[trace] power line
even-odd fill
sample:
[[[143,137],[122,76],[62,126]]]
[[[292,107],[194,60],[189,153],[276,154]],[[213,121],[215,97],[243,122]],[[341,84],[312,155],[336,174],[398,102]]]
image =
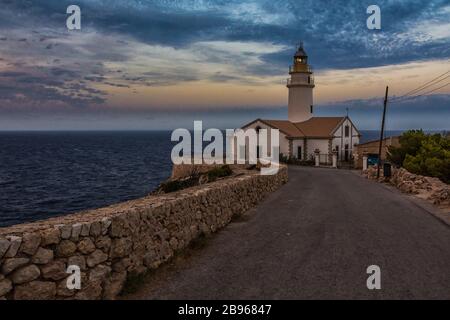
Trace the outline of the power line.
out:
[[[420,91],[445,80],[450,77],[450,75],[442,79],[439,79],[442,77],[449,73],[450,73],[450,70],[448,70],[448,71],[429,81],[414,89],[399,97],[393,99],[390,101],[396,101],[404,98],[411,95],[412,94],[418,93]]]
[[[445,84],[444,85],[429,91],[423,93],[419,95],[408,97],[402,100],[402,101],[405,100],[414,99],[419,97],[424,96],[431,93],[443,88],[450,85],[450,82],[449,82]],[[398,102],[398,100],[394,101],[397,102]]]
[[[450,85],[450,82],[449,82],[444,85],[429,91],[421,94],[419,95],[413,96],[409,98],[415,98],[427,95],[438,90]]]
[[[434,82],[445,75],[449,73],[450,73],[450,70],[448,70],[448,71],[429,81],[414,89],[395,99],[400,99],[413,93],[417,93],[415,92],[420,91],[425,87],[429,87]],[[437,82],[437,83],[443,80],[444,79],[442,79]],[[446,76],[445,80],[447,78]]]
[[[443,78],[440,80],[434,83],[432,83],[428,85],[423,87],[422,89],[418,90],[415,92],[413,93],[418,93],[423,90],[435,85],[449,78],[450,78],[450,75],[446,76],[448,77]],[[409,95],[407,96],[412,96],[410,95]],[[406,97],[404,98],[409,98],[407,97]],[[399,99],[401,99],[400,97]]]

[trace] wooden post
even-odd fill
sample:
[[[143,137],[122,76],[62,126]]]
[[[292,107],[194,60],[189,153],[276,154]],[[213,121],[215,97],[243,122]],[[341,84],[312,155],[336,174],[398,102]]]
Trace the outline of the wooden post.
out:
[[[378,158],[377,173],[377,180],[380,176],[381,162],[381,156],[382,146],[384,135],[385,118],[387,105],[388,93],[388,87],[387,85],[385,95],[383,113],[382,120],[382,124],[381,128],[379,146]]]

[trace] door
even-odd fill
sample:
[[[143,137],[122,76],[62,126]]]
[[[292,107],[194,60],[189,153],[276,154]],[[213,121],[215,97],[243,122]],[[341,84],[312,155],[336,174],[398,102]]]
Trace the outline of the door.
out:
[[[298,146],[297,153],[297,157],[298,159],[302,159],[302,147],[300,146]]]
[[[349,146],[347,143],[345,146],[344,155],[344,159],[346,162],[349,161]]]

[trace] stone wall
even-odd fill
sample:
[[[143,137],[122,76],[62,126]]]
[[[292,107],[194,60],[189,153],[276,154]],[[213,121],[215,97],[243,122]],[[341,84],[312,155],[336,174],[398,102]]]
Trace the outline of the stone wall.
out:
[[[257,171],[250,171],[245,174],[228,178],[204,185],[164,195],[150,196],[112,206],[32,223],[19,225],[0,229],[0,300],[8,299],[113,299],[120,293],[129,273],[142,273],[156,268],[171,258],[175,252],[188,246],[190,242],[203,234],[210,234],[227,225],[234,215],[242,214],[287,181],[287,168],[281,168],[278,174],[273,176],[260,176]],[[79,266],[82,272],[81,290],[69,290],[66,285],[69,274],[65,272],[70,264]]]
[[[437,178],[423,176],[412,173],[403,168],[392,168],[392,176],[388,179],[383,176],[383,169],[380,170],[381,180],[389,183],[393,185],[401,191],[405,193],[413,194],[438,206],[443,209],[450,209],[450,186]],[[375,166],[368,168],[369,169],[362,173],[369,179],[376,179],[377,170]]]

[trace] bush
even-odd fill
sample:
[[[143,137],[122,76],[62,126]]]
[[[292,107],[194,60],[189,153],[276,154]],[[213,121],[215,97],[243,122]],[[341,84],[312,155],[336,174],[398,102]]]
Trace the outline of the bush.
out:
[[[177,191],[197,185],[198,185],[198,179],[200,179],[196,176],[194,177],[190,177],[186,179],[180,180],[174,180],[165,182],[160,185],[160,189],[165,193],[169,193]]]
[[[213,182],[219,178],[229,176],[232,174],[232,170],[229,165],[223,165],[223,166],[215,168],[209,171],[205,174],[200,174],[197,169],[192,171],[190,176],[186,178],[178,180],[170,180],[163,183],[158,187],[154,194],[156,194],[161,191],[165,193],[169,193],[174,192],[195,186],[201,184],[201,178],[208,176],[207,182]]]
[[[215,181],[217,178],[229,176],[232,174],[232,170],[229,165],[223,165],[223,166],[215,168],[209,171],[208,170],[207,176],[208,174],[208,179],[211,183],[211,181]]]
[[[285,156],[284,154],[280,154],[279,162],[281,163],[298,165],[303,166],[314,166],[315,164],[315,159],[303,160],[297,159],[299,158]]]
[[[422,130],[411,130],[402,134],[402,135],[399,139],[400,147],[396,147],[390,146],[388,149],[388,160],[394,164],[398,166],[402,166],[405,160],[407,154],[414,156],[419,152],[422,143],[427,136],[426,136]]]
[[[400,138],[401,147],[390,147],[389,150],[388,160],[399,166],[402,166],[410,172],[421,175],[436,177],[447,183],[450,183],[450,137],[438,134],[427,135],[420,131],[413,130],[404,133]]]
[[[287,163],[285,164],[289,163],[290,160],[289,157],[281,153],[279,155],[279,162],[282,163]]]

